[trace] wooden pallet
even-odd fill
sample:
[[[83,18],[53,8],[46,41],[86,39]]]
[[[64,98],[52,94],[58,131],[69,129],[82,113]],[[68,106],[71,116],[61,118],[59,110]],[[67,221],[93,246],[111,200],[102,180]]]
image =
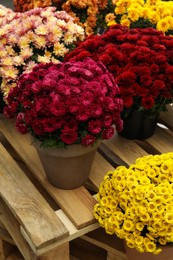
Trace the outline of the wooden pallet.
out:
[[[16,245],[20,252],[21,259],[29,260],[35,259],[46,260],[56,259],[61,260],[72,259],[69,245],[79,238],[88,243],[90,243],[106,250],[107,254],[106,259],[122,260],[127,259],[122,241],[115,236],[106,235],[104,231],[99,226],[93,216],[93,207],[96,201],[93,195],[97,193],[100,184],[106,172],[113,169],[118,165],[128,165],[134,162],[136,158],[150,153],[155,154],[171,151],[173,151],[173,138],[172,128],[173,124],[171,115],[173,111],[173,107],[169,105],[167,113],[162,113],[160,118],[162,125],[158,125],[154,136],[144,141],[128,140],[116,135],[111,139],[103,142],[98,150],[89,179],[85,186],[72,190],[66,191],[55,188],[48,183],[42,166],[35,149],[31,144],[29,135],[22,135],[17,132],[14,127],[14,121],[3,118],[0,119],[0,130],[1,134],[0,153],[0,219],[1,223],[0,228],[1,245],[0,246],[1,251],[0,259],[10,259],[10,253],[14,251]],[[17,256],[16,260],[20,260],[19,256]],[[11,259],[15,259],[14,255]]]

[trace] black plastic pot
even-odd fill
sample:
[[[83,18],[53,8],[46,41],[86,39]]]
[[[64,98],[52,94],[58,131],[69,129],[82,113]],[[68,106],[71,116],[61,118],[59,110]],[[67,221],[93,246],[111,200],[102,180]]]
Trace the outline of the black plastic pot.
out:
[[[149,115],[143,111],[134,110],[125,118],[123,118],[124,125],[123,127],[123,131],[119,133],[122,137],[129,139],[137,139],[142,140],[150,137],[154,134],[156,127],[158,119],[158,115],[154,118],[149,117]]]

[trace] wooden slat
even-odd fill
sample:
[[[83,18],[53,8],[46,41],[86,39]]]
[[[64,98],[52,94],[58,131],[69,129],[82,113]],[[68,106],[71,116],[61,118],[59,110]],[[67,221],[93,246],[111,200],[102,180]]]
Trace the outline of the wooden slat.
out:
[[[156,149],[158,152],[159,153],[163,153],[172,152],[173,150],[173,135],[172,131],[163,128],[157,127],[157,128],[153,136],[152,137],[147,139],[146,142]]]
[[[66,243],[62,245],[57,248],[54,249],[46,253],[45,253],[37,258],[39,260],[52,260],[50,259],[55,260],[55,259],[60,260],[70,260],[69,247],[69,243]]]
[[[109,164],[101,155],[97,153],[95,159],[91,172],[89,178],[93,184],[97,187],[97,190],[99,187],[101,182],[102,182],[105,175],[107,171],[114,170],[114,167]]]
[[[0,143],[0,175],[1,179],[0,184],[0,194],[3,199],[10,209],[23,228],[27,234],[36,250],[44,247],[48,244],[61,239],[66,236],[68,236],[68,231],[62,223],[58,218],[55,213],[34,186],[25,175],[18,165],[12,158]]]
[[[0,239],[1,239],[11,244],[14,244],[15,246],[15,244],[12,238],[11,237],[11,236],[8,231],[4,228],[0,227]]]
[[[108,251],[107,260],[123,260],[127,259],[127,257],[123,258],[119,256],[115,255],[117,254],[113,254],[109,252]]]
[[[86,227],[79,229],[76,228],[76,227],[66,215],[61,209],[60,209],[56,211],[56,214],[58,217],[66,227],[69,232],[69,236],[67,237],[65,237],[58,241],[48,245],[42,249],[37,250],[37,255],[41,255],[45,253],[49,252],[54,249],[60,246],[65,243],[69,242],[77,238],[82,236],[87,233],[96,229],[99,227],[99,223],[97,222]],[[27,242],[30,243],[30,242],[27,235],[24,230],[23,230],[21,226],[20,228],[21,233]]]
[[[6,228],[11,235],[15,243],[22,254],[25,260],[35,260],[36,258],[36,257],[29,245],[23,237],[20,232],[20,225],[9,209],[5,204],[3,200],[0,197],[0,219],[4,224],[6,227]]]
[[[10,244],[7,242],[0,239],[0,258],[1,260],[5,260],[11,253],[13,251],[15,247],[14,245]]]
[[[17,249],[13,251],[5,260],[24,260],[24,259],[18,250]]]
[[[160,113],[160,117],[161,121],[167,125],[167,126],[171,127],[172,130],[173,128],[173,103],[172,105],[168,105],[167,107],[167,111],[166,112],[162,112]]]
[[[112,136],[114,137],[103,142],[106,145],[117,155],[127,164],[129,165],[135,162],[136,158],[143,156],[147,154],[141,147],[137,145],[134,141],[126,139],[122,137],[117,134],[118,135]]]
[[[123,258],[126,258],[124,243],[122,239],[120,239],[115,235],[111,236],[105,233],[105,230],[102,228],[98,228],[98,229],[88,233],[81,237],[83,239],[100,247],[113,254]]]
[[[0,130],[7,139],[10,142],[14,149],[22,159],[30,170],[31,170],[36,177],[42,184],[45,188],[62,208],[66,214],[70,217],[73,222],[78,228],[82,228],[87,225],[95,222],[92,211],[93,207],[95,204],[95,200],[85,188],[81,187],[77,189],[66,191],[58,189],[52,186],[47,180],[41,163],[37,153],[35,149],[31,144],[30,135],[22,135],[15,130],[14,126],[14,122],[8,119],[0,119]],[[82,214],[78,215],[79,209]]]

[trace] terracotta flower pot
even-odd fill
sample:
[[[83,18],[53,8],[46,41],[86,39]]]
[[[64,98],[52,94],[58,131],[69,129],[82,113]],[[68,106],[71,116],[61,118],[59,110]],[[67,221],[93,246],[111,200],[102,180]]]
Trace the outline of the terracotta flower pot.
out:
[[[73,189],[83,185],[88,178],[90,173],[95,156],[98,147],[100,143],[100,141],[92,146],[85,147],[80,144],[69,145],[67,148],[40,148],[40,142],[33,142],[43,166],[46,175],[49,182],[54,186],[61,189]]]
[[[130,248],[125,244],[126,253],[127,257],[128,260],[173,260],[173,245],[167,245],[162,247],[162,251],[159,254],[155,255],[152,253],[141,253],[139,252],[135,249]]]

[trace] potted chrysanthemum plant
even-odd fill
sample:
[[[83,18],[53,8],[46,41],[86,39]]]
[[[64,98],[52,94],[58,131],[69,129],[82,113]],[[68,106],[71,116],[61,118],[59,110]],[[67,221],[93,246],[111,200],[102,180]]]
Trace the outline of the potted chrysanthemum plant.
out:
[[[173,194],[173,152],[169,152],[158,155],[147,155],[137,159],[136,162],[128,167],[123,166],[119,166],[113,171],[109,171],[105,176],[100,186],[97,196],[98,201],[95,205],[94,210],[94,215],[101,227],[105,229],[106,233],[117,236],[125,242],[126,251],[128,260],[147,260],[172,260],[173,252],[173,212],[172,208]]]
[[[57,63],[39,64],[29,73],[22,74],[19,79],[16,87],[10,89],[7,99],[7,105],[4,109],[4,113],[7,118],[15,118],[15,125],[17,130],[22,134],[30,133],[34,144],[38,151],[49,180],[54,186],[65,189],[69,189],[78,187],[84,183],[89,175],[96,151],[102,139],[110,139],[116,131],[121,131],[122,127],[122,121],[120,116],[123,106],[122,100],[119,96],[119,89],[112,75],[101,62],[96,62],[88,58],[82,62],[65,62]]]
[[[91,36],[83,42],[79,44],[79,46],[65,56],[66,61],[75,60],[77,61],[82,60],[86,57],[90,57],[97,61],[101,61],[113,75],[120,89],[120,95],[124,103],[124,108],[122,114],[124,121],[124,128],[122,134],[124,137],[132,139],[143,139],[151,137],[155,130],[159,113],[166,110],[166,105],[172,103],[173,99],[173,61],[172,57],[173,53],[173,38],[170,36],[166,36],[161,32],[153,28],[143,28],[129,29],[128,27],[120,25],[112,26],[101,35]]]
[[[130,28],[147,28],[151,27],[163,32],[164,34],[169,35],[173,35],[173,18],[172,1],[166,1],[162,0],[150,1],[151,0],[142,1],[132,0],[134,1],[118,0],[112,0],[113,12],[111,11],[107,14],[105,19],[108,26],[115,24],[120,24],[124,26],[128,26]]]
[[[16,13],[14,17],[8,22],[3,22],[0,31],[0,51],[1,55],[0,70],[0,85],[5,101],[9,91],[11,88],[16,86],[17,79],[22,73],[31,71],[34,66],[39,63],[45,63],[52,62],[57,63],[63,60],[64,56],[71,50],[75,48],[75,44],[80,41],[84,40],[85,37],[83,28],[75,23],[73,18],[64,11],[56,11],[56,7],[49,7],[45,8],[36,8],[24,13]],[[5,15],[4,17],[5,21],[7,20]]]

